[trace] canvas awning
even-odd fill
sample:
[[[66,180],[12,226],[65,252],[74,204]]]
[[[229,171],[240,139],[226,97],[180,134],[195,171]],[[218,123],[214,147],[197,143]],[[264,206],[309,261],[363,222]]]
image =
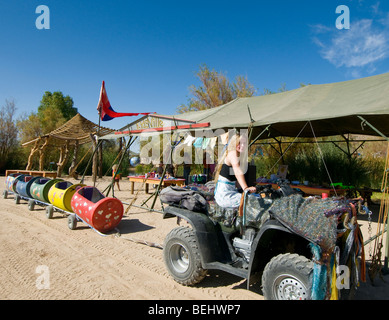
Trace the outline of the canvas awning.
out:
[[[225,128],[247,128],[252,119],[254,130],[257,134],[270,125],[269,131],[263,138],[282,136],[296,137],[299,133],[301,137],[312,137],[312,129],[307,125],[304,130],[300,133],[306,122],[311,121],[316,136],[328,136],[351,133],[349,134],[378,135],[370,126],[361,126],[360,115],[386,136],[389,136],[389,73],[380,75],[349,81],[327,84],[306,86],[298,89],[275,94],[244,98],[239,98],[219,107],[207,110],[181,114],[180,117],[198,122],[210,122],[210,129]]]

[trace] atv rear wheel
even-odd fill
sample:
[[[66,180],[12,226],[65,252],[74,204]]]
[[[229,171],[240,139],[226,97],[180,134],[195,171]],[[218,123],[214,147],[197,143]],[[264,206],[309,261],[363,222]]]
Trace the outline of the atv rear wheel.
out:
[[[207,270],[203,269],[201,265],[201,260],[195,234],[193,230],[185,227],[179,227],[174,229],[166,236],[163,250],[164,260],[166,266],[170,274],[174,279],[178,283],[189,286],[198,283],[203,280],[207,273]]]
[[[311,298],[312,275],[313,271],[313,262],[303,256],[288,253],[276,256],[267,264],[264,270],[262,278],[262,288],[265,299],[270,300],[310,300]]]

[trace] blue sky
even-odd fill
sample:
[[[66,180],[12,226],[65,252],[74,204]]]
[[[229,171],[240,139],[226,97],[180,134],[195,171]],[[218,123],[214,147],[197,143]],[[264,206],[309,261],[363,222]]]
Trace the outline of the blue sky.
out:
[[[35,111],[45,91],[60,91],[72,97],[80,113],[91,121],[98,122],[97,107],[101,83],[104,79],[112,107],[118,112],[157,112],[163,114],[174,114],[179,105],[187,102],[190,96],[189,86],[199,84],[194,74],[204,62],[212,69],[225,73],[231,81],[238,75],[244,75],[257,89],[257,94],[261,94],[265,87],[276,92],[284,83],[287,89],[296,89],[303,83],[319,84],[342,81],[389,72],[389,1],[346,0],[306,1],[244,1],[131,1],[15,0],[9,1],[0,0],[0,106],[4,105],[6,99],[15,101],[18,115]],[[334,12],[339,5],[347,5],[350,11],[350,29],[337,30],[335,22],[340,15]],[[35,23],[40,14],[34,12],[39,5],[46,5],[50,10],[50,29],[37,29]],[[137,118],[124,117],[105,122],[104,126],[117,129]]]

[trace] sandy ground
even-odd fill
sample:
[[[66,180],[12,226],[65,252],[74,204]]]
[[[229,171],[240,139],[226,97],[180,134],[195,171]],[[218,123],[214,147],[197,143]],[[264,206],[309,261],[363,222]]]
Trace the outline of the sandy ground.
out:
[[[75,230],[70,230],[67,225],[67,217],[56,212],[53,219],[46,219],[44,208],[36,207],[34,211],[29,211],[26,202],[22,200],[20,204],[15,204],[12,195],[6,199],[0,198],[0,299],[7,300],[53,299],[58,300],[78,299],[149,300],[264,300],[259,287],[253,287],[251,291],[246,290],[246,281],[221,271],[210,271],[207,277],[195,287],[186,287],[177,283],[169,276],[163,261],[161,248],[138,243],[130,240],[139,240],[161,245],[169,231],[177,226],[176,219],[163,219],[161,214],[132,206],[119,225],[120,237],[114,235],[102,236],[80,222]],[[389,276],[384,276],[386,283],[377,278],[373,287],[369,281],[362,283],[356,295],[356,299],[389,299]],[[115,191],[115,195],[121,200],[128,203],[136,196],[129,193],[129,182],[121,179],[121,191]],[[96,186],[103,191],[108,184],[109,179],[99,179]],[[148,196],[141,189],[135,204],[140,205]],[[367,221],[360,219],[365,239],[367,239]],[[4,186],[5,177],[0,177],[0,185]],[[366,247],[366,256],[369,260],[369,247]],[[88,177],[84,183],[93,185]],[[374,235],[377,223],[372,223]],[[160,209],[159,198],[155,209]],[[141,185],[135,184],[135,193]],[[75,183],[76,180],[66,179]]]

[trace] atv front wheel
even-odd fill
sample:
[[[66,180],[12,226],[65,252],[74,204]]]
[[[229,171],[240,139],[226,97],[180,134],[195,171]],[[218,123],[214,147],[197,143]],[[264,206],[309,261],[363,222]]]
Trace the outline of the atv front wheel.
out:
[[[270,300],[310,300],[311,298],[312,275],[313,271],[313,262],[301,255],[287,253],[276,256],[267,264],[264,270],[262,278],[262,288],[265,299]]]
[[[208,271],[202,268],[201,263],[200,255],[194,231],[191,229],[184,227],[179,227],[174,229],[166,236],[163,250],[164,260],[166,266],[169,272],[176,282],[188,286],[196,284],[203,280]]]

